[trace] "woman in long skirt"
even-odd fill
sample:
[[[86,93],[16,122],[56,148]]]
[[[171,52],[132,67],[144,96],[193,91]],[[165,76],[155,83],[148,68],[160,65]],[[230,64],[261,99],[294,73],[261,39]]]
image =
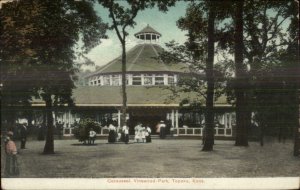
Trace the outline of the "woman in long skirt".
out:
[[[109,125],[109,129],[108,142],[110,143],[114,143],[116,140],[116,131],[115,133],[116,128],[111,124]]]
[[[5,175],[8,177],[16,176],[19,175],[19,169],[17,161],[17,149],[15,144],[13,140],[12,139],[13,134],[12,132],[8,132],[5,140],[5,144],[6,160],[5,171]]]
[[[166,126],[164,122],[165,121],[160,121],[160,126],[159,124],[160,132],[160,138],[163,139],[164,139],[166,135],[166,131],[165,130]]]
[[[146,128],[146,143],[150,143],[151,141],[151,129],[148,125]]]

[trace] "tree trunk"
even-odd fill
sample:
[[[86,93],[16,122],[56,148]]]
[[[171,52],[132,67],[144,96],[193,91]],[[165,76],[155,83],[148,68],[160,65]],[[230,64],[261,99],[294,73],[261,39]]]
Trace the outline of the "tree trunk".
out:
[[[121,126],[126,125],[127,106],[127,101],[126,84],[126,48],[125,39],[123,44],[123,41],[122,44],[122,101],[121,118]]]
[[[236,2],[235,21],[235,66],[236,72],[235,70],[236,76],[235,90],[236,100],[236,120],[237,118],[236,127],[236,140],[235,145],[238,146],[248,146],[247,127],[247,116],[248,110],[247,112],[246,94],[245,87],[247,82],[245,70],[243,64],[243,46],[244,48],[243,41],[243,7],[244,1],[242,0]]]
[[[208,21],[208,54],[206,64],[206,77],[207,81],[206,102],[205,123],[205,124],[204,145],[202,149],[202,151],[211,151],[213,150],[214,138],[214,112],[213,108],[214,94],[214,74],[213,70],[214,56],[214,32],[215,12],[211,5],[209,12]]]
[[[260,127],[260,135],[259,133],[260,137],[260,146],[264,146],[264,127],[262,124]]]
[[[298,95],[297,90],[295,90],[295,104],[296,102],[298,107],[296,111],[295,109],[295,118],[296,120],[294,130],[294,151],[293,155],[295,156],[299,156],[300,154],[300,116],[299,118],[300,114],[300,105],[299,107],[300,97]],[[299,121],[296,121],[297,120]]]
[[[45,98],[46,107],[47,123],[47,127],[46,142],[45,144],[43,153],[46,154],[54,154],[54,145],[53,128],[53,123],[52,106],[52,102],[51,95],[47,95]]]

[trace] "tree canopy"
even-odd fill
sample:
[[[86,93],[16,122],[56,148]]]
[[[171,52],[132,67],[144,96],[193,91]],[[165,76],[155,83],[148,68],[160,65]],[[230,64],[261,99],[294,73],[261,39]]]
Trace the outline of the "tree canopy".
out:
[[[77,1],[69,0],[65,1],[55,0],[31,0],[29,1],[21,0],[3,4],[0,15],[1,21],[0,51],[1,65],[1,76],[2,92],[4,103],[25,101],[28,102],[34,96],[45,100],[48,113],[48,133],[53,121],[51,113],[52,105],[65,104],[72,104],[72,89],[74,88],[75,72],[78,68],[74,61],[81,55],[86,53],[100,43],[101,38],[106,38],[105,33],[107,27],[97,15],[93,7],[92,1]],[[45,148],[44,152],[53,152],[53,134],[49,134],[46,144],[51,141],[49,148]],[[5,101],[10,99],[13,93],[13,101]]]

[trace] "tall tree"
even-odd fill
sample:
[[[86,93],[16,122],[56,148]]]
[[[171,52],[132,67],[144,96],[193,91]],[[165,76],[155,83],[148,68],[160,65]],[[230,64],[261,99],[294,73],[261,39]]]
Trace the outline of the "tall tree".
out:
[[[260,124],[261,132],[261,138],[260,136],[261,145],[263,145],[263,137],[266,132],[271,131],[277,131],[279,140],[285,139],[289,132],[288,117],[286,107],[287,103],[284,97],[286,92],[281,84],[285,77],[277,72],[282,69],[290,67],[288,62],[282,62],[282,61],[279,55],[287,51],[289,35],[285,29],[287,24],[291,18],[291,15],[289,10],[293,5],[292,1],[280,2],[282,1],[269,1],[255,2],[250,0],[246,4],[245,25],[245,31],[248,38],[244,38],[245,44],[244,52],[247,61],[250,66],[249,77],[251,81],[254,94],[253,95],[254,99],[251,100],[255,106],[252,110],[257,112],[258,123]],[[261,104],[263,100],[265,104]]]
[[[269,125],[265,123],[270,112],[277,110],[279,116],[284,116],[279,113],[281,109],[275,108],[274,105],[275,100],[271,102],[273,96],[267,95],[271,89],[270,90],[266,81],[275,82],[275,80],[265,78],[270,72],[280,61],[277,56],[279,52],[285,51],[288,44],[286,40],[288,35],[286,33],[283,26],[289,22],[290,14],[287,14],[288,7],[290,7],[291,1],[260,1],[248,0],[244,2],[243,14],[238,16],[241,18],[237,18],[238,10],[232,11],[236,14],[230,16],[235,23],[234,26],[237,27],[238,19],[243,19],[243,32],[240,28],[238,31],[229,24],[226,25],[228,32],[219,33],[225,37],[221,38],[228,43],[229,48],[229,52],[234,52],[237,56],[237,50],[239,55],[242,55],[241,51],[242,49],[244,54],[243,61],[240,56],[240,65],[243,70],[242,78],[238,79],[238,73],[236,73],[236,79],[235,94],[240,90],[243,95],[243,103],[239,105],[238,94],[236,94],[237,122],[237,132],[236,145],[247,146],[247,130],[251,125],[251,116],[252,112],[256,112],[256,118],[262,132],[261,135],[261,144],[263,144],[263,135]],[[239,31],[241,36],[241,30],[243,33],[243,43],[242,48],[235,48],[238,42],[232,35],[234,33],[236,38]],[[283,117],[275,117],[277,120],[282,120],[275,125],[279,128],[283,129],[284,126],[279,123],[284,123],[282,122]],[[235,1],[232,7],[238,8],[238,7],[242,2]],[[235,46],[231,43],[232,39],[235,39]],[[277,92],[273,91],[271,94],[278,96]],[[235,67],[237,72],[239,68]],[[261,106],[267,104],[269,106]],[[239,43],[242,43],[241,38]]]
[[[216,13],[213,6],[210,3],[208,7],[209,8],[208,15],[208,25],[207,32],[208,36],[207,49],[206,72],[207,87],[206,96],[206,103],[205,124],[206,122],[205,138],[204,145],[202,150],[205,151],[209,151],[213,150],[214,138],[214,111],[213,107],[214,103],[214,70],[213,72],[214,65],[214,61],[215,51],[214,47],[215,43],[214,36],[215,38],[215,25]]]
[[[244,1],[243,0],[236,2],[235,19],[234,17],[235,23],[235,31],[234,44],[235,70],[235,75],[236,79],[235,84],[236,108],[236,139],[235,146],[248,146],[247,128],[248,128],[246,121],[247,121],[247,104],[245,88],[247,88],[247,84],[246,69],[244,66],[243,61],[244,61],[243,54],[243,12]]]
[[[74,88],[75,72],[78,69],[74,62],[78,55],[86,53],[92,48],[100,43],[100,39],[105,37],[106,26],[96,14],[93,8],[93,4],[88,1],[32,0],[28,1],[22,0],[4,4],[1,13],[1,21],[4,23],[1,28],[1,59],[3,59],[7,73],[14,73],[10,80],[3,80],[3,89],[8,88],[12,89],[10,81],[18,79],[17,83],[21,81],[19,74],[24,73],[26,81],[21,86],[26,89],[32,90],[33,93],[28,94],[28,101],[32,95],[42,98],[45,102],[47,115],[47,136],[44,151],[45,155],[54,153],[53,125],[53,115],[52,117],[53,106],[67,104],[72,105],[72,89]],[[75,50],[75,46],[80,46],[79,50]],[[78,41],[82,41],[82,46],[79,45]],[[26,91],[20,91],[21,96]]]
[[[213,1],[205,1],[195,3],[197,2],[190,3],[186,11],[186,15],[178,20],[177,24],[180,29],[187,30],[189,39],[184,45],[180,45],[173,42],[167,44],[169,50],[164,52],[161,56],[166,63],[181,63],[183,62],[190,66],[191,76],[187,77],[181,77],[178,85],[181,87],[172,91],[176,93],[180,91],[189,92],[197,92],[198,96],[198,100],[195,102],[190,102],[191,105],[199,106],[203,103],[202,99],[205,98],[205,125],[203,137],[203,141],[204,145],[202,149],[204,151],[209,151],[213,150],[214,138],[214,100],[220,95],[220,91],[218,90],[220,79],[224,78],[224,72],[218,63],[214,63],[215,49],[214,47],[217,40],[215,33],[216,29],[216,21],[222,19],[224,13],[220,11],[221,4]]]
[[[175,4],[175,0],[156,1],[154,0],[129,0],[122,2],[115,0],[97,0],[101,5],[109,10],[109,16],[112,20],[111,29],[115,30],[116,33],[121,44],[122,50],[122,97],[121,120],[121,127],[126,123],[127,107],[126,79],[126,38],[128,35],[127,31],[128,27],[134,27],[136,24],[134,20],[140,11],[142,11],[148,8],[152,8],[156,5],[160,11],[167,11],[169,6],[173,6]]]

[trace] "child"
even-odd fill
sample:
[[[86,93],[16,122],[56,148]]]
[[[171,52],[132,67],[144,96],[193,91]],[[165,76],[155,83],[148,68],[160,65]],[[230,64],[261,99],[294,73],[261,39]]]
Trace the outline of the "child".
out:
[[[94,143],[96,136],[96,132],[91,128],[89,132],[89,144],[94,144]]]

